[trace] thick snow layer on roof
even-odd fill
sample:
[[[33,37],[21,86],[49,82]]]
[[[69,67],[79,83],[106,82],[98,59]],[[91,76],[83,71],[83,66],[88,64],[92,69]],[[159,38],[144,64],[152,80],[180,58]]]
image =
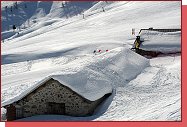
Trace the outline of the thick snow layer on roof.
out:
[[[79,72],[72,74],[60,75],[56,75],[52,76],[52,78],[67,86],[80,95],[87,99],[91,101],[95,101],[95,100],[99,99],[105,95],[105,94],[112,93],[112,87],[110,82],[106,76],[98,72],[96,72],[90,69],[86,68],[85,69]]]
[[[109,84],[111,84],[107,78],[103,75],[97,72],[91,71],[93,70],[87,69],[85,68],[84,70],[74,73],[69,74],[53,75],[50,76],[45,78],[28,89],[22,93],[18,96],[6,102],[2,103],[2,106],[15,102],[21,99],[31,92],[38,88],[40,86],[45,82],[52,78],[53,79],[58,81],[63,85],[67,86],[68,87],[83,97],[91,101],[94,101],[102,97],[106,94],[108,93],[112,93],[112,86]]]
[[[159,51],[165,53],[171,53],[180,52],[181,50],[181,31],[175,32],[161,32],[155,31],[143,30],[140,35],[143,40],[144,38],[144,42],[141,44],[140,48],[146,50],[155,51]]]
[[[95,101],[95,100],[99,99],[105,95],[105,94],[112,93],[112,88],[111,84],[107,78],[107,77],[100,73],[99,73],[87,68],[83,68],[85,69],[78,72],[66,74],[52,75],[48,77],[45,78],[28,89],[22,93],[18,96],[14,98],[2,103],[2,106],[10,104],[17,101],[21,99],[31,92],[38,88],[40,86],[45,82],[52,78],[53,79],[58,81],[63,85],[67,86],[78,94],[87,99],[91,101]]]
[[[125,48],[117,48],[105,53],[103,53],[92,58],[96,60],[78,71],[76,72],[67,73],[61,72],[57,72],[52,75],[48,76],[31,87],[16,97],[2,103],[2,107],[3,106],[10,104],[19,100],[26,96],[26,95],[36,89],[45,82],[51,78],[52,78],[58,81],[62,84],[70,88],[77,93],[83,97],[91,101],[94,101],[104,96],[104,95],[112,92],[112,88],[118,85],[120,85],[120,81],[124,86],[124,84],[126,80],[130,80],[137,76],[145,67],[149,66],[149,60],[135,53],[129,49]],[[119,81],[114,81],[117,80]]]

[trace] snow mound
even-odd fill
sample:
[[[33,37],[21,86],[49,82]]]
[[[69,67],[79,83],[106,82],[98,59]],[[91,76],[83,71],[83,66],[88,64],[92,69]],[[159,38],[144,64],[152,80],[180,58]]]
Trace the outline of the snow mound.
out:
[[[144,38],[144,41],[140,47],[140,48],[144,50],[155,51],[159,51],[163,53],[171,53],[180,52],[181,50],[181,31],[175,32],[161,32],[145,30],[143,31],[142,31],[140,35],[143,40]]]
[[[112,50],[106,53],[103,53],[99,55],[94,56],[95,61],[84,67],[74,72],[55,72],[51,75],[46,77],[42,80],[38,82],[34,85],[16,97],[2,103],[2,106],[4,106],[21,99],[44,83],[46,81],[52,78],[53,79],[58,81],[62,84],[70,88],[74,91],[76,92],[83,97],[91,101],[94,101],[104,96],[104,95],[112,92],[113,87],[124,84],[127,81],[131,80],[131,79],[136,77],[142,70],[148,66],[149,66],[149,60],[133,52],[129,49],[121,47]],[[36,67],[41,66],[41,63],[39,63],[34,65],[36,65]],[[120,80],[121,84],[119,82]]]
[[[109,53],[104,53],[98,56],[97,61],[95,64],[92,64],[88,67],[103,73],[109,77],[109,78],[113,80],[111,82],[113,86],[114,87],[123,86],[129,81],[136,77],[137,75],[141,73],[142,70],[148,66],[149,66],[149,60],[137,54],[130,50],[131,49],[119,47],[112,50],[111,49]]]

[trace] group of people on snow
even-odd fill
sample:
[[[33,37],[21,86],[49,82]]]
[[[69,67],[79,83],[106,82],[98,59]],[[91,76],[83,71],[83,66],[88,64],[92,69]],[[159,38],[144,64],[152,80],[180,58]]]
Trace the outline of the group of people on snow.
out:
[[[107,50],[96,49],[98,50],[94,50],[93,52],[95,55],[99,54],[103,52],[108,52],[110,50],[106,49]]]

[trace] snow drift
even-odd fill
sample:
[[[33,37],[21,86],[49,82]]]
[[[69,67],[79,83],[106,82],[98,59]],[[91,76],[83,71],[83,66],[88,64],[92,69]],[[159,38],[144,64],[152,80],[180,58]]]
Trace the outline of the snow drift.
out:
[[[76,72],[72,72],[70,71],[65,73],[63,70],[58,70],[58,72],[53,71],[53,75],[50,75],[51,72],[45,71],[46,75],[49,74],[49,76],[45,77],[40,77],[42,80],[34,84],[29,88],[15,97],[6,101],[2,102],[2,106],[7,105],[14,102],[19,100],[26,96],[26,95],[40,86],[44,82],[52,78],[58,81],[62,84],[69,87],[70,88],[74,91],[78,93],[78,94],[91,101],[94,101],[102,97],[107,93],[111,93],[113,88],[116,87],[120,87],[118,86],[123,85],[137,76],[145,67],[149,66],[149,60],[135,53],[129,49],[125,48],[118,48],[114,49],[109,52],[94,56],[92,62],[87,65],[86,65],[77,71]],[[29,74],[31,75],[27,77],[29,81],[32,77],[32,80],[36,80],[31,76],[35,73],[34,72]],[[13,84],[17,85],[21,84],[23,85],[22,81],[16,81],[18,82]],[[79,66],[75,65],[71,68],[79,68]]]

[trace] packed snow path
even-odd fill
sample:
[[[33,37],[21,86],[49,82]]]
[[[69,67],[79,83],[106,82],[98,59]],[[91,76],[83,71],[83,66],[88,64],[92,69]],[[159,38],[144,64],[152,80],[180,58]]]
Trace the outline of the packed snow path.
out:
[[[181,65],[180,60],[180,56],[164,57],[155,58],[151,60],[151,66],[145,69],[141,74],[137,76],[137,78],[131,81],[126,85],[124,87],[120,87],[116,89],[116,94],[110,106],[104,115],[97,119],[100,120],[132,120],[164,120],[162,119],[169,120],[180,120],[181,118],[180,113],[181,115],[181,71],[180,69]],[[108,113],[111,116],[107,116]]]

